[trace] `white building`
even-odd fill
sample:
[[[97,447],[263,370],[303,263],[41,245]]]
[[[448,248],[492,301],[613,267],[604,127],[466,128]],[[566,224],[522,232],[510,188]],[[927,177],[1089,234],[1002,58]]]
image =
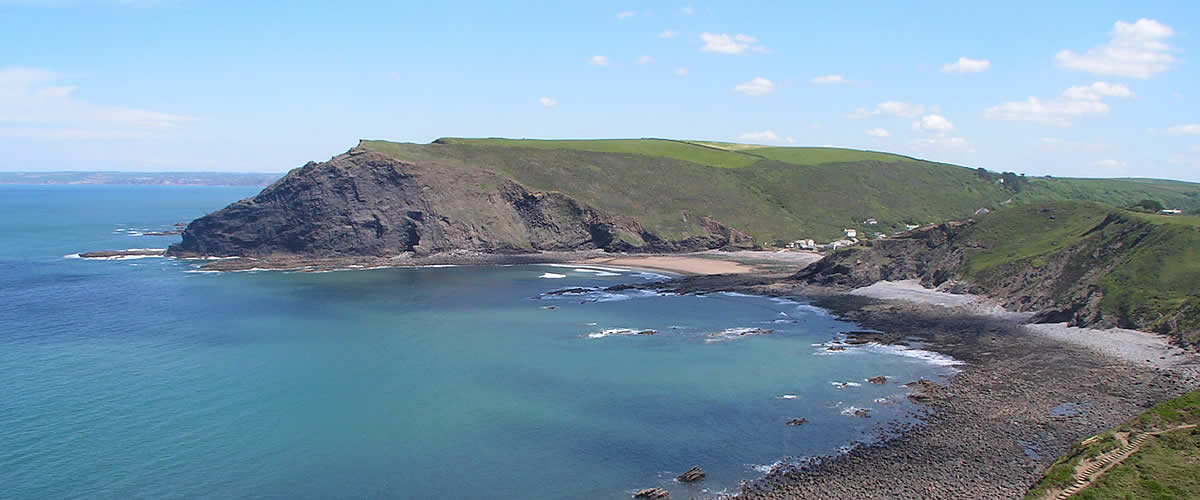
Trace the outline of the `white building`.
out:
[[[854,229],[844,229],[844,236],[847,238],[856,238],[857,236],[857,231]]]
[[[1161,214],[1176,215],[1181,214],[1183,210],[1177,209],[1164,209],[1160,211]]]

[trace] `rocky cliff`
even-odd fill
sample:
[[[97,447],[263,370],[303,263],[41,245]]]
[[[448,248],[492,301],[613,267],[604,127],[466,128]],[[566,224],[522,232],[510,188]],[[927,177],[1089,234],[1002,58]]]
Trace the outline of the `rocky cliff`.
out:
[[[472,251],[488,253],[518,253],[592,249],[665,252],[754,245],[750,236],[707,216],[700,219],[706,234],[671,240],[647,230],[636,219],[604,213],[557,191],[536,192],[497,172],[453,162],[405,161],[359,146],[324,163],[311,162],[292,171],[257,195],[190,222],[182,236],[182,242],[170,247],[168,254],[178,256],[315,257],[427,255],[451,251]]]
[[[1195,261],[1199,231],[1186,220],[1161,218],[1077,203],[1048,203],[1006,209],[968,221],[922,228],[897,238],[876,241],[835,253],[795,275],[796,279],[836,286],[860,287],[882,280],[919,279],[925,286],[988,295],[1012,310],[1038,312],[1037,322],[1067,322],[1075,326],[1121,327],[1170,333],[1190,342],[1200,340],[1200,287],[1196,286],[1200,265]]]

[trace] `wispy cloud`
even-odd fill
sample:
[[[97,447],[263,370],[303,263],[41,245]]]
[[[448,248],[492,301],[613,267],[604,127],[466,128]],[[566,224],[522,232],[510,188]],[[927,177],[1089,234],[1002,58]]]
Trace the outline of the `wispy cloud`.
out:
[[[1071,87],[1065,90],[1060,98],[1044,100],[1032,96],[1023,101],[1014,101],[986,108],[983,114],[984,118],[995,120],[1025,121],[1060,127],[1070,127],[1074,119],[1091,115],[1105,115],[1111,110],[1110,105],[1101,100],[1106,97],[1114,97],[1125,98],[1133,96],[1133,92],[1125,85],[1096,82],[1089,85]]]
[[[1068,50],[1062,50],[1056,56],[1059,65],[1068,69],[1103,75],[1111,75],[1145,79],[1166,71],[1176,62],[1170,47],[1165,41],[1174,35],[1174,29],[1155,20],[1142,18],[1132,24],[1121,21],[1115,23],[1109,42],[1090,49],[1081,54]]]
[[[40,68],[7,67],[0,70],[0,123],[19,123],[21,127],[5,129],[7,136],[96,138],[144,136],[173,128],[195,118],[176,114],[91,103],[75,97],[76,86],[60,84],[66,78],[57,72]]]
[[[766,130],[758,132],[748,132],[741,134],[738,138],[739,140],[748,141],[757,141],[766,142],[777,141],[779,138],[775,132],[771,130]]]
[[[558,101],[552,98],[548,97],[541,97],[537,100],[542,106],[547,107],[554,107],[558,105]]]
[[[776,87],[775,83],[768,79],[761,77],[757,77],[749,81],[739,84],[734,87],[735,91],[740,92],[747,95],[756,97],[763,96],[771,92]]]
[[[689,69],[686,67],[678,67],[674,69],[674,73],[678,76],[685,76],[689,74]]]
[[[863,108],[858,108],[854,113],[847,115],[847,118],[854,119],[862,119],[879,115],[886,115],[907,118],[914,118],[925,112],[925,105],[896,101],[886,101],[879,104],[870,110]]]
[[[679,35],[681,32],[674,30],[665,30],[657,34],[658,38],[667,39],[673,38]]]
[[[1130,97],[1134,95],[1132,91],[1126,86],[1119,84],[1113,84],[1101,81],[1092,84],[1083,86],[1073,86],[1064,91],[1063,96],[1068,99],[1081,100],[1100,100],[1105,97]]]
[[[1169,135],[1182,136],[1200,136],[1200,123],[1196,123],[1194,124],[1183,124],[1170,127],[1166,130]]]
[[[609,59],[607,56],[599,55],[594,55],[589,60],[589,64],[593,65],[602,66],[607,66],[609,63]]]
[[[704,43],[700,50],[706,52],[725,54],[742,54],[749,50],[764,52],[768,50],[758,43],[758,39],[752,36],[744,34],[728,35],[730,34],[717,34],[705,32],[698,35]]]
[[[841,75],[833,74],[831,75],[820,76],[809,79],[812,84],[826,85],[830,85],[850,83],[852,82]]]
[[[621,11],[616,14],[617,19],[626,19],[632,17],[636,15],[636,11]]]
[[[873,128],[865,131],[865,134],[869,136],[882,138],[890,136],[890,132],[883,128]]]
[[[642,55],[636,60],[637,64],[642,65],[648,64],[652,62],[654,60],[651,56],[647,55]]]
[[[976,73],[985,71],[989,68],[991,64],[989,60],[978,60],[965,57],[960,57],[956,62],[944,64],[941,69],[942,72],[949,73]]]

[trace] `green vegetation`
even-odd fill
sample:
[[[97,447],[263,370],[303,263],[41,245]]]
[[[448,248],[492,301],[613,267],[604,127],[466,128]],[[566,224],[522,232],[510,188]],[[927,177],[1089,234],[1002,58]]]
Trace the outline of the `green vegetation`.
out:
[[[451,162],[497,171],[534,190],[559,191],[604,212],[636,218],[644,227],[667,239],[706,234],[699,218],[706,216],[748,233],[763,245],[809,237],[825,242],[840,237],[843,228],[854,228],[867,237],[876,232],[888,234],[904,230],[905,224],[924,224],[971,217],[978,209],[1059,199],[1079,199],[1123,207],[1144,199],[1161,200],[1165,205],[1187,209],[1200,208],[1200,185],[1167,181],[1024,178],[1013,174],[998,174],[884,153],[833,148],[775,147],[717,142],[650,139],[554,140],[446,138],[424,145],[365,140],[362,145],[406,161]],[[997,182],[1010,176],[1021,179],[1016,182]],[[876,219],[879,224],[865,225],[866,219]]]
[[[1076,494],[1075,498],[1090,499],[1181,499],[1200,498],[1200,427],[1190,427],[1166,432],[1146,440],[1139,451],[1109,470],[1089,486]],[[1158,405],[1114,430],[1105,433],[1100,440],[1086,445],[1079,443],[1050,467],[1042,479],[1026,494],[1026,499],[1042,499],[1052,490],[1061,490],[1072,483],[1075,466],[1084,459],[1097,456],[1115,444],[1114,432],[1138,434],[1200,424],[1200,391],[1195,391]]]
[[[1200,342],[1200,259],[1200,217],[1147,214],[1079,202],[1047,202],[1020,206],[998,211],[984,217],[964,235],[964,246],[971,248],[964,269],[964,275],[986,288],[997,287],[1012,275],[1028,267],[1039,268],[1056,259],[1062,262],[1062,268],[1042,278],[1050,280],[1056,301],[1061,304],[1073,303],[1071,296],[1089,273],[1103,292],[1100,313],[1120,326],[1182,334],[1185,342]]]

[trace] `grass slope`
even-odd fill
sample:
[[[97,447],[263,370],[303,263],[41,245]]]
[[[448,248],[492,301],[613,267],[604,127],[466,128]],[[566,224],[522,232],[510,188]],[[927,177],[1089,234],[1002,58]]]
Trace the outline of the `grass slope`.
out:
[[[1073,497],[1083,499],[1189,499],[1200,498],[1200,427],[1172,431],[1147,440],[1139,451],[1108,471],[1095,482]],[[1025,497],[1030,500],[1045,498],[1047,491],[1062,489],[1071,484],[1075,466],[1086,457],[1094,457],[1115,446],[1114,432],[1150,432],[1177,427],[1187,424],[1200,424],[1200,391],[1195,391],[1158,405],[1114,430],[1102,434],[1101,439],[1087,445],[1076,444],[1069,453],[1058,459],[1047,471],[1043,478]]]
[[[884,153],[831,148],[772,147],[716,142],[657,139],[554,140],[446,138],[424,145],[365,140],[362,145],[407,161],[452,162],[498,171],[533,189],[561,191],[599,209],[639,219],[645,227],[668,238],[703,234],[696,218],[707,215],[746,232],[764,245],[806,237],[826,241],[839,237],[843,228],[856,228],[863,234],[900,231],[907,225],[967,218],[980,208],[997,208],[1012,199],[1014,204],[1049,199],[1085,199],[1119,205],[1150,198],[1187,209],[1200,209],[1200,185],[1143,180],[1032,179],[1020,194],[971,169]],[[878,219],[879,225],[865,225],[868,218]]]
[[[1119,318],[1122,326],[1151,330],[1179,332],[1190,335],[1184,339],[1193,342],[1200,341],[1200,278],[1200,217],[1155,215],[1110,208],[1086,202],[1045,202],[1008,208],[977,218],[978,224],[970,230],[966,244],[977,248],[967,259],[964,272],[971,280],[984,286],[1001,281],[1015,269],[1044,266],[1049,258],[1068,249],[1074,253],[1065,268],[1053,278],[1067,284],[1089,271],[1087,256],[1116,250],[1116,264],[1097,284],[1105,294],[1099,308],[1106,317]]]

